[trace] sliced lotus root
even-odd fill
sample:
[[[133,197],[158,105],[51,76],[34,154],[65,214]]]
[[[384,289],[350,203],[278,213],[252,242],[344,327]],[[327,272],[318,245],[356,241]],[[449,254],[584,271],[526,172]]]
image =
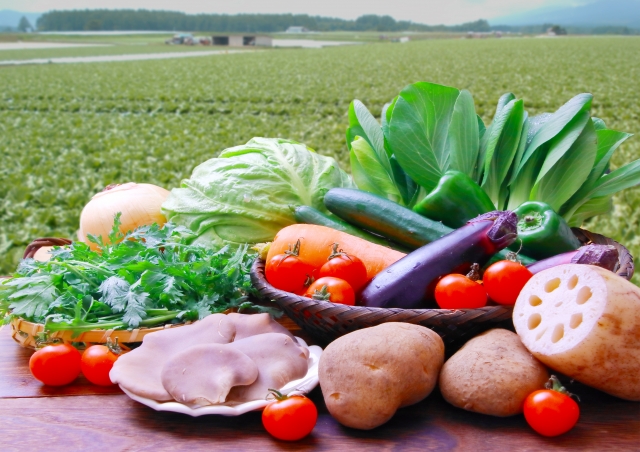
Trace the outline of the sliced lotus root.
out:
[[[640,288],[607,270],[589,265],[566,264],[540,272],[530,279],[521,292],[514,307],[513,320],[515,328],[523,343],[534,356],[551,368],[583,383],[624,399],[640,401]]]

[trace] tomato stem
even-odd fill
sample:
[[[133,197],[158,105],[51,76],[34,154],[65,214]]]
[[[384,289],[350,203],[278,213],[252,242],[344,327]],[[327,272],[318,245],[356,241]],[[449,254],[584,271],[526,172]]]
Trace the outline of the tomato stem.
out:
[[[345,252],[341,249],[338,249],[339,245],[338,243],[334,243],[330,246],[332,246],[332,251],[328,258],[327,259],[328,261],[335,258],[340,257],[344,257],[347,259],[352,260],[350,256]]]
[[[571,393],[564,387],[560,381],[555,375],[551,375],[549,379],[545,384],[545,389],[552,390],[568,396],[572,398],[576,398],[579,402],[580,400],[577,395]]]
[[[282,393],[275,389],[270,388],[268,389],[269,393],[267,396],[267,400],[268,400],[270,396],[274,398],[278,401],[282,401],[287,399],[289,398],[286,394],[282,394]]]
[[[470,270],[467,274],[466,277],[473,281],[478,281],[480,278],[480,274],[479,270],[480,268],[478,263],[473,263]]]
[[[322,288],[317,290],[313,293],[311,298],[314,300],[323,301],[331,301],[331,294],[328,290],[328,285],[326,284],[321,287]]]

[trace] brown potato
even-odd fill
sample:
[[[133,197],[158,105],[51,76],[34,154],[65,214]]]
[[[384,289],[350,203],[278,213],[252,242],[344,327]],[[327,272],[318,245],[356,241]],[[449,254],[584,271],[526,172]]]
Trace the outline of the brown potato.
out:
[[[475,337],[469,341],[445,363],[440,374],[439,384],[442,395],[452,405],[470,411],[504,417],[521,413],[525,398],[532,392],[543,387],[549,376],[546,367],[531,355],[514,332],[503,329],[493,329]]]
[[[388,421],[395,413],[398,408],[417,403],[429,395],[435,386],[444,358],[444,345],[442,339],[430,329],[417,325],[402,323],[387,323],[353,332],[342,337],[331,343],[322,354],[319,363],[319,380],[326,405],[331,415],[345,426],[366,430],[374,428]]]

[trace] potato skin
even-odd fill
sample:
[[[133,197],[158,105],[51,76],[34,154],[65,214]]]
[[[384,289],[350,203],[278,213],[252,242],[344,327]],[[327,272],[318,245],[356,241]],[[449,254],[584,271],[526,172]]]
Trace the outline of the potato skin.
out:
[[[535,390],[542,389],[549,376],[546,367],[530,354],[515,333],[504,329],[493,329],[471,339],[444,364],[439,379],[439,384],[442,395],[452,405],[470,411],[502,417],[518,414],[523,411],[523,403],[526,397]]]
[[[435,386],[444,360],[444,344],[440,336],[426,327],[404,323],[387,323],[353,332],[337,339],[327,347],[321,356],[319,364],[319,380],[326,406],[333,417],[345,426],[365,430],[372,429],[387,422],[395,413],[398,408],[419,402],[431,393]]]

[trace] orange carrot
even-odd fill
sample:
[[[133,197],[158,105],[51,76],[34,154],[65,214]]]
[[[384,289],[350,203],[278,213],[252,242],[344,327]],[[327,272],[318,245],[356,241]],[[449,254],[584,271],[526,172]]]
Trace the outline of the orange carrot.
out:
[[[300,258],[314,267],[319,269],[326,261],[331,252],[333,243],[338,243],[340,248],[348,254],[356,256],[362,260],[367,270],[368,281],[385,268],[405,256],[405,254],[383,246],[372,243],[355,236],[323,226],[307,224],[295,224],[286,227],[279,231],[271,244],[267,257],[267,261],[276,255],[284,252],[295,244],[300,239]]]

